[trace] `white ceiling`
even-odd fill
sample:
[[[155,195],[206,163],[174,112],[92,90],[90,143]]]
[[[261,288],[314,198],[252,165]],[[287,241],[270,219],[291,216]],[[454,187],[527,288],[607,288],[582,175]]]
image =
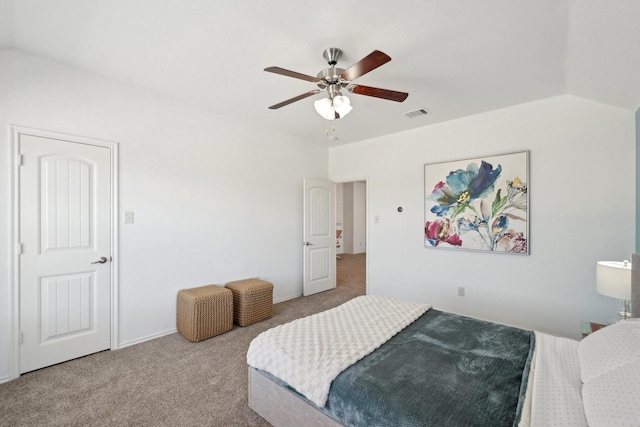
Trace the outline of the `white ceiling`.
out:
[[[211,111],[243,118],[248,123],[262,123],[309,141],[322,141],[329,146],[348,143],[556,95],[569,93],[634,111],[640,106],[640,1],[634,0],[345,0],[339,1],[273,0],[0,0],[0,47],[15,48],[168,95]],[[272,111],[266,107],[316,88],[312,83],[262,71],[267,66],[277,66],[314,76],[327,65],[321,54],[327,47],[337,47],[345,51],[338,66],[345,69],[377,48],[391,56],[392,61],[357,79],[357,83],[410,93],[407,101],[400,103],[351,94],[353,110],[346,118],[329,123],[314,113],[313,102],[320,94]],[[431,114],[409,120],[403,113],[423,108]],[[329,139],[324,132],[334,124],[337,130],[328,132],[337,139]]]

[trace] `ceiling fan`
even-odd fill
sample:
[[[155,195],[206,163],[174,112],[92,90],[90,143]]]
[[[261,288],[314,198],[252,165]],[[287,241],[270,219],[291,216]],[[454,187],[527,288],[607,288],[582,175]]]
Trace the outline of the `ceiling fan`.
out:
[[[340,92],[343,87],[351,93],[379,98],[398,102],[402,102],[407,98],[408,93],[384,89],[352,83],[352,81],[390,61],[390,57],[381,51],[375,50],[364,58],[347,69],[336,68],[336,64],[342,55],[342,50],[335,48],[327,48],[323,53],[323,57],[327,60],[330,67],[322,70],[315,77],[278,67],[270,67],[263,69],[266,71],[315,83],[319,88],[302,94],[269,107],[269,109],[277,109],[321,92],[326,91],[329,97],[318,100],[314,104],[317,112],[324,118],[328,120],[338,119],[345,116],[352,109],[349,99]]]

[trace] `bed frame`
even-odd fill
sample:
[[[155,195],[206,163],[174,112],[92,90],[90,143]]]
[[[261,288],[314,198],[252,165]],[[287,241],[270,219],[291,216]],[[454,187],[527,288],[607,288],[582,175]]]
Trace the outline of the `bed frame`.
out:
[[[305,426],[322,427],[326,426],[337,427],[341,425],[308,402],[296,393],[274,382],[257,369],[249,367],[249,407],[274,426],[281,427],[294,427]]]

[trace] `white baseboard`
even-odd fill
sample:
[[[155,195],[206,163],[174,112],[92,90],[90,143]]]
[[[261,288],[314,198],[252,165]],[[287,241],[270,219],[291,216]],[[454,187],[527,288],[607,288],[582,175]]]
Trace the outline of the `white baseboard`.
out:
[[[273,300],[274,304],[277,303],[283,302],[289,300],[302,296],[301,292],[300,294],[296,294],[292,296],[282,297],[284,298],[280,298],[277,300]]]
[[[0,377],[0,384],[11,381],[12,380],[16,379],[9,376],[3,376],[5,377]]]
[[[175,333],[178,331],[175,328],[170,330],[140,338],[120,343],[118,348],[121,349],[130,346],[138,344],[151,340]],[[302,296],[302,294],[294,294],[296,295],[287,296],[274,301],[274,305],[276,303],[282,302],[296,298]]]
[[[178,332],[176,328],[169,330],[156,334],[129,341],[124,342],[120,344],[118,348],[121,349],[130,346],[138,344],[151,340],[158,338]]]

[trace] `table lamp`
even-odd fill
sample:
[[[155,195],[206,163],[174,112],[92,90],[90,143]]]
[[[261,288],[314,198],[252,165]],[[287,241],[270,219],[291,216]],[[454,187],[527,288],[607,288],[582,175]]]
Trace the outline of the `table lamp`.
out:
[[[623,310],[619,314],[624,319],[630,317],[629,306],[629,301],[631,298],[631,263],[626,260],[622,262],[612,261],[603,261],[597,262],[596,277],[596,289],[598,293],[623,300]]]

